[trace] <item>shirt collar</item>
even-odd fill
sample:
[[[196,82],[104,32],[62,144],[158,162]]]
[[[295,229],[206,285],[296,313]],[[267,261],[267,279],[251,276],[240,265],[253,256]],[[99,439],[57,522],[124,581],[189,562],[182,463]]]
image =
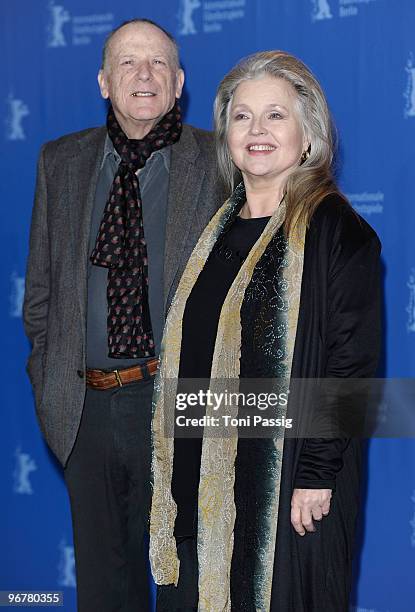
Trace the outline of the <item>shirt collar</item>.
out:
[[[114,147],[111,139],[107,133],[105,141],[103,157],[101,165],[101,170],[108,156],[112,156],[115,161],[117,165],[121,162],[121,158],[117,152]],[[161,149],[153,152],[148,161],[152,160],[159,156],[162,160],[166,170],[169,172],[170,166],[170,145]]]

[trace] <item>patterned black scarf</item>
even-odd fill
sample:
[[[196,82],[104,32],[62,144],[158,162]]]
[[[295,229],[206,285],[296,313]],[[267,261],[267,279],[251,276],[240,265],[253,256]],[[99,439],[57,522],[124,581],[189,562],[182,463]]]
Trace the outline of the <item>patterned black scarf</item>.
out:
[[[176,99],[175,105],[142,140],[128,139],[117,120],[111,106],[107,118],[107,130],[115,149],[121,157],[120,163],[112,185],[91,257],[92,264],[108,268],[108,283],[107,288],[108,310],[107,328],[108,332],[109,358],[137,358],[154,356],[154,342],[148,300],[148,269],[147,248],[144,233],[141,197],[138,178],[136,174],[137,170],[143,167],[152,153],[178,141],[180,137],[182,128],[180,108]]]

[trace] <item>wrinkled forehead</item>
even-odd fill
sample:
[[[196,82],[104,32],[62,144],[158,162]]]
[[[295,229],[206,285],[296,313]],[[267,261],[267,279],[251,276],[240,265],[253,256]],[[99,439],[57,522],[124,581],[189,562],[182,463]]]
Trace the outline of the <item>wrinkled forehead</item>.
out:
[[[145,23],[140,23],[136,24],[128,24],[118,30],[109,41],[107,52],[107,59],[115,58],[123,54],[138,52],[145,50],[166,55],[173,60],[174,56],[174,48],[173,44],[165,34],[156,27]]]

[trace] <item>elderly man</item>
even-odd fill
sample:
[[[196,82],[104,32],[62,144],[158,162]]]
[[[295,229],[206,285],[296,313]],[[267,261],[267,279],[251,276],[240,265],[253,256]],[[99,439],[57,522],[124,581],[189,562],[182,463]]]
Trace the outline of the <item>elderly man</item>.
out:
[[[71,504],[76,558],[79,612],[144,611],[150,608],[146,550],[146,537],[150,495],[150,439],[152,390],[165,314],[185,264],[203,228],[224,198],[218,182],[211,134],[182,124],[179,102],[184,80],[174,39],[164,29],[149,20],[135,19],[114,30],[106,41],[98,79],[102,96],[110,101],[106,126],[68,135],[43,146],[39,162],[35,204],[33,213],[24,308],[25,328],[33,346],[28,364],[40,425],[50,447],[63,466]]]

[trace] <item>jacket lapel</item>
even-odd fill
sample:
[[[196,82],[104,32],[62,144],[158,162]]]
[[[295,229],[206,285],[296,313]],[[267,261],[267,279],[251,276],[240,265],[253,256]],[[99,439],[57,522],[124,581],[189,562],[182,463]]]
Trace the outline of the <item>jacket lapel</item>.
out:
[[[68,163],[69,183],[70,219],[72,244],[74,248],[75,275],[77,279],[78,295],[80,306],[81,320],[86,321],[87,280],[88,258],[88,250],[91,215],[94,202],[96,189],[104,148],[106,132],[106,127],[87,135],[79,143],[79,151]]]
[[[200,151],[196,140],[190,128],[185,125],[180,140],[172,148],[170,168],[164,264],[164,309],[174,282],[186,262],[186,243],[191,241],[191,232],[205,174],[204,168],[196,163]],[[70,213],[70,231],[74,251],[78,293],[82,321],[86,321],[87,274],[88,266],[88,251],[90,232],[90,223],[99,173],[105,144],[106,127],[89,134],[79,141],[78,153],[68,160],[68,166]]]
[[[172,287],[178,274],[185,264],[186,251],[185,246],[189,240],[194,222],[194,216],[197,206],[205,173],[204,168],[196,164],[196,160],[199,154],[199,148],[191,129],[185,125],[180,140],[172,148],[169,182],[165,251],[164,276],[164,310],[165,310]]]

